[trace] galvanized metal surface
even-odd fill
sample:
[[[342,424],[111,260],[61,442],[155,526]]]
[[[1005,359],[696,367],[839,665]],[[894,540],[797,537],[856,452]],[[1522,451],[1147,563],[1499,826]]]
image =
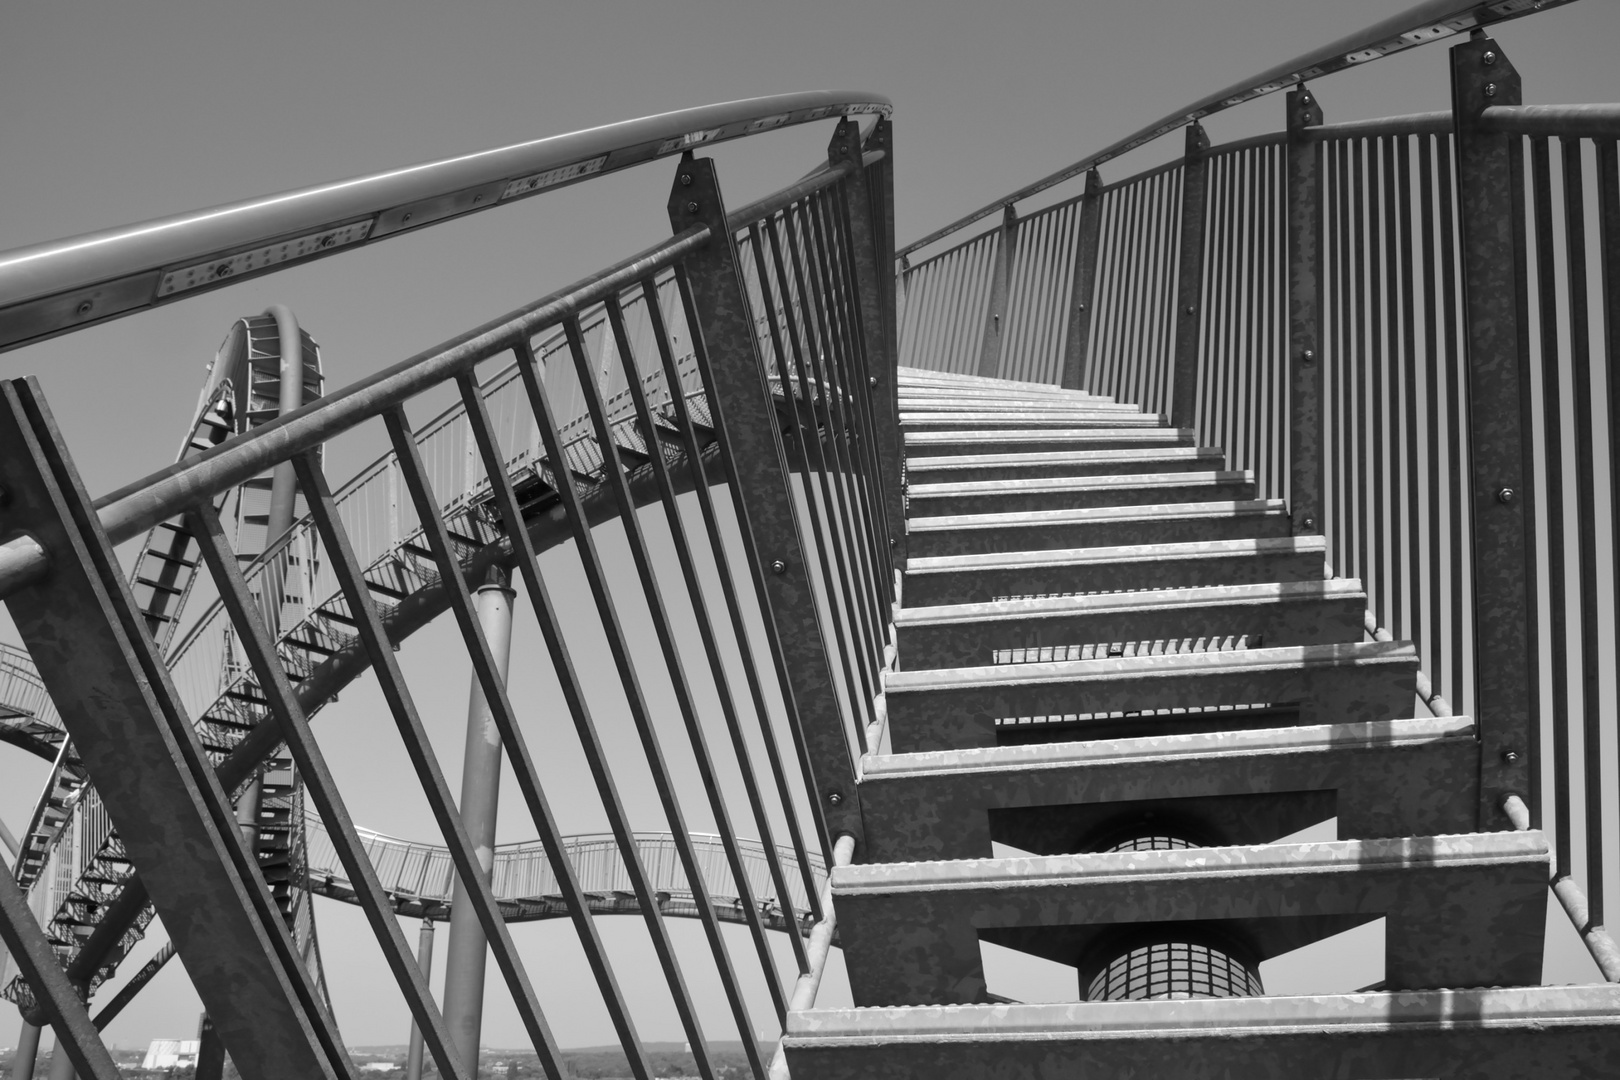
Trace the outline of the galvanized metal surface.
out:
[[[799,1080],[853,1080],[880,1068],[954,1079],[994,1075],[1064,1076],[1139,1072],[1179,1080],[1209,1080],[1238,1075],[1266,1080],[1325,1080],[1338,1076],[1476,1076],[1488,1080],[1515,1080],[1527,1076],[1604,1076],[1620,1069],[1620,987],[1499,988],[1165,1002],[1028,1004],[814,1010],[794,1016],[787,1041],[787,1058]]]
[[[1482,37],[1452,48],[1451,57],[1457,152],[1458,204],[1469,383],[1474,642],[1477,716],[1481,734],[1480,827],[1506,828],[1500,805],[1505,793],[1533,791],[1537,781],[1530,769],[1539,713],[1530,668],[1534,646],[1534,492],[1527,464],[1532,403],[1528,385],[1528,352],[1521,283],[1524,264],[1522,190],[1514,173],[1518,166],[1512,138],[1483,129],[1479,115],[1488,104],[1518,105],[1521,90],[1518,74],[1493,40]]]
[[[813,92],[764,97],[677,111],[250,200],[0,253],[0,349],[74,329],[179,297],[352,248],[391,235],[482,210],[706,144],[837,115],[887,115],[893,108],[882,94]]]
[[[1321,290],[1319,257],[1322,241],[1322,186],[1319,174],[1321,153],[1306,137],[1308,128],[1322,124],[1323,110],[1314,95],[1303,86],[1287,95],[1287,127],[1289,138],[1286,155],[1287,273],[1289,341],[1286,359],[1289,391],[1289,500],[1295,534],[1324,532],[1326,520],[1322,498],[1325,481],[1325,441],[1327,437],[1319,317]]]
[[[1223,803],[1234,801],[1242,828],[1257,828],[1258,816],[1243,798],[1278,793],[1325,795],[1326,816],[1336,816],[1338,835],[1342,839],[1459,832],[1472,825],[1476,800],[1473,770],[1477,754],[1472,721],[1466,717],[1192,733],[871,756],[863,758],[862,798],[868,814],[872,862],[989,858],[993,839],[1026,851],[1073,852],[1089,833],[1083,822],[1153,815],[1164,820],[1208,823]],[[1044,848],[1033,847],[1028,819],[1035,814],[1052,826]],[[1243,841],[1276,840],[1294,829],[1284,831]],[[1325,819],[1306,819],[1298,828]]]

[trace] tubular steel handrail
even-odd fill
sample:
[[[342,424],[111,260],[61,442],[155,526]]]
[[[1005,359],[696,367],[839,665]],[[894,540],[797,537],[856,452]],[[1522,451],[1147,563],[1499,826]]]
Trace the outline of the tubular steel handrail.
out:
[[[1556,894],[1607,978],[1620,970],[1603,914],[1617,877],[1609,823],[1618,809],[1610,761],[1616,691],[1604,680],[1620,640],[1601,612],[1620,563],[1620,466],[1620,385],[1614,373],[1620,339],[1620,104],[1520,105],[1519,76],[1496,42],[1481,34],[1452,48],[1452,110],[1328,124],[1312,90],[1288,94],[1286,131],[1210,148],[1194,127],[1182,158],[1104,186],[1093,172],[1084,193],[986,231],[898,271],[903,297],[901,364],[1045,382],[1136,403],[1228,452],[1230,467],[1254,472],[1259,497],[1287,498],[1294,534],[1324,534],[1331,568],[1366,585],[1369,634],[1413,640],[1422,659],[1418,694],[1427,709],[1473,717],[1481,755],[1478,778],[1480,828],[1505,828],[1509,795],[1553,838]]]
[[[9,605],[113,825],[118,856],[141,873],[78,918],[94,930],[66,974],[86,988],[98,981],[95,951],[138,931],[149,894],[196,986],[234,1058],[263,1076],[305,1076],[342,1057],[333,1028],[276,912],[222,880],[223,867],[259,874],[233,820],[227,795],[283,742],[348,884],[331,886],[363,908],[430,1053],[444,1075],[468,1075],[397,927],[401,882],[378,876],[374,836],[355,827],[309,729],[310,716],[360,670],[374,669],[465,892],[454,901],[474,909],[535,1048],[553,1069],[557,1048],[505,927],[511,904],[492,891],[431,752],[393,648],[445,608],[453,614],[556,882],[540,906],[571,921],[635,1075],[651,1080],[651,1070],[592,919],[599,911],[639,911],[702,1073],[715,1071],[663,919],[669,905],[635,838],[537,558],[537,546],[573,541],[666,820],[668,841],[691,895],[668,912],[696,916],[756,1076],[766,1072],[720,919],[746,925],[780,1022],[789,1003],[763,930],[788,928],[800,976],[819,977],[834,926],[818,889],[833,848],[845,858],[861,833],[853,770],[886,650],[899,470],[894,438],[892,291],[884,274],[893,246],[887,119],[865,138],[847,117],[839,122],[826,166],[781,192],[727,215],[709,161],[683,156],[670,204],[673,237],[585,280],[92,503],[78,485],[36,382],[6,383],[0,466],[25,557],[0,574]],[[501,565],[515,568],[540,626],[634,902],[591,895],[554,820],[468,591]],[[195,538],[221,600],[208,620],[228,622],[227,698],[198,711],[136,618],[110,545],[178,515]],[[624,581],[609,582],[590,526],[612,514],[622,522],[641,592],[717,838],[694,833],[660,744],[679,733],[656,725],[617,611]],[[400,516],[382,563],[370,532],[362,559],[348,530],[362,519],[342,511],[313,452],[335,435],[380,416],[395,450],[390,464],[416,517]],[[215,494],[284,461],[294,464],[311,516],[243,572],[212,507]],[[281,558],[336,580],[339,595],[317,603],[324,623],[289,617],[279,641],[268,628],[248,579]],[[454,384],[463,404],[417,437],[401,410],[426,389]],[[697,708],[699,685],[710,685],[732,753],[722,771]],[[707,665],[696,667],[677,644],[666,593],[693,614]],[[541,365],[547,354],[573,373],[586,415],[573,419],[552,400],[566,390]],[[439,468],[440,451],[482,463],[482,483],[463,483]],[[758,671],[747,606],[759,605],[774,682]],[[740,785],[756,841],[742,839],[723,790]],[[717,911],[705,858],[729,871],[731,906]],[[177,843],[209,854],[182,874],[161,862]],[[681,585],[654,566],[653,544],[672,547]],[[692,554],[703,542],[722,586],[715,597]],[[50,947],[37,926],[7,916],[30,950]],[[637,509],[660,505],[669,529],[644,533]],[[701,540],[675,502],[682,491],[696,496]],[[714,467],[733,503],[723,518],[709,490]],[[480,381],[476,367],[507,352],[509,371]],[[61,635],[39,622],[40,602],[74,628]],[[602,377],[622,366],[624,392],[608,402]],[[821,496],[794,506],[794,471]],[[29,975],[53,1008],[84,1012]],[[187,919],[200,889],[212,918]],[[76,675],[87,663],[99,672],[93,693]],[[804,433],[783,443],[783,414]],[[567,440],[577,429],[590,433],[585,452]],[[459,452],[438,435],[463,430]],[[138,779],[118,763],[147,762]],[[194,628],[175,653],[197,648]],[[785,821],[791,844],[773,842]]]
[[[412,231],[706,145],[840,115],[889,115],[893,105],[882,95],[821,91],[767,96],[674,111],[52,241],[0,253],[0,350],[12,347]]]
[[[1401,14],[1379,22],[1196,101],[1140,129],[1097,152],[1017,190],[900,248],[895,255],[901,259],[967,226],[1067,180],[1080,176],[1115,158],[1210,115],[1282,89],[1461,32],[1528,15],[1573,0],[1501,0],[1495,3],[1481,3],[1477,0],[1425,0]]]

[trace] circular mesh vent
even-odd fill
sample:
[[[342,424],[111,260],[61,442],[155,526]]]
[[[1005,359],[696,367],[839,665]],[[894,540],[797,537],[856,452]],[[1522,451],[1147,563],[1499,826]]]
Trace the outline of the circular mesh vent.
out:
[[[1140,946],[1116,957],[1094,977],[1087,991],[1087,1000],[1109,1001],[1175,998],[1221,998],[1262,995],[1263,989],[1258,972],[1229,954],[1202,944],[1172,942]]]
[[[1133,837],[1118,842],[1103,850],[1111,852],[1124,852],[1189,849],[1202,846],[1177,836],[1161,834]]]

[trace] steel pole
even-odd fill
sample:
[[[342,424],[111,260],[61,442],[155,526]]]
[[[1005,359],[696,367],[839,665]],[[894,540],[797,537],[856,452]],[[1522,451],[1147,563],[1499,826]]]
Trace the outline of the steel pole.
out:
[[[446,960],[443,1016],[470,1075],[477,1075],[487,948],[487,940],[462,881],[457,880],[453,890]],[[502,756],[501,736],[476,674],[470,691],[463,771],[459,811],[473,844],[487,882],[492,868]],[[505,571],[492,568],[476,595],[479,620],[502,683],[507,679],[510,655],[513,592]]]
[[[421,921],[417,962],[424,981],[430,981],[434,946],[434,924],[432,919],[425,918]],[[406,1071],[407,1080],[422,1080],[424,1049],[422,1033],[413,1019],[410,1030]]]
[[[32,1080],[42,1031],[40,1027],[24,1021],[18,1038],[18,1042],[10,1073],[10,1080]]]
[[[11,1067],[9,1080],[32,1080],[43,1028],[24,1020],[18,1038],[18,1043]],[[44,874],[35,883],[32,899],[32,907],[37,922],[44,923],[47,890],[44,886]],[[17,853],[14,841],[11,845],[13,859]]]

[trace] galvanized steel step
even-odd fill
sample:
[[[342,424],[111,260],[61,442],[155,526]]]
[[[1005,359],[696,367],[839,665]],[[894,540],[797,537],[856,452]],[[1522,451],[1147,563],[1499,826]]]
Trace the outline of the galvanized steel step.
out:
[[[976,431],[936,430],[906,430],[901,433],[906,456],[928,455],[981,454],[994,451],[1017,452],[1057,452],[1074,450],[1136,449],[1162,447],[1191,447],[1197,444],[1196,432],[1189,428],[1109,426],[1070,430],[1057,430],[1030,428]]]
[[[994,840],[1037,854],[1071,854],[1126,820],[1193,821],[1223,843],[1268,843],[1336,815],[1340,839],[1464,832],[1476,826],[1479,748],[1469,717],[1426,717],[1353,724],[1320,725],[863,756],[859,792],[865,830],[864,862],[886,862],[990,857]]]
[[[982,603],[900,608],[894,614],[898,669],[903,670],[973,666],[1004,662],[996,653],[1011,650],[1034,650],[1078,644],[1139,642],[1160,639],[1237,635],[1271,647],[1360,641],[1363,636],[1367,596],[1358,579],[1330,579],[1014,599]]]
[[[1084,737],[1086,723],[1098,728],[1118,726],[1110,714],[1162,709],[1185,709],[1198,714],[1217,706],[1264,704],[1295,706],[1295,724],[1374,722],[1412,714],[1418,654],[1410,642],[1366,642],[1362,643],[1169,654],[1108,659],[892,672],[885,676],[888,732],[894,753],[996,745],[998,722],[1027,717],[1072,718],[1081,726],[1066,737]]]
[[[1058,594],[1274,582],[1322,580],[1325,568],[1326,543],[1321,535],[1113,546],[908,558],[902,600],[907,607],[994,601],[998,599]]]
[[[898,418],[903,431],[1038,430],[1080,430],[1096,428],[1163,428],[1166,419],[1161,416],[1114,409],[1080,409],[1059,411],[1006,409],[1002,410],[934,412],[901,410]]]
[[[908,520],[908,551],[915,558],[1173,542],[1213,541],[1288,536],[1292,527],[1283,500],[1222,500],[1158,506],[1135,506],[914,517]]]
[[[1123,506],[1158,505],[1214,501],[1249,501],[1256,496],[1252,472],[1223,470],[1199,472],[1179,472],[1052,478],[1025,478],[935,483],[907,483],[907,512],[913,517]]]
[[[861,1080],[872,1076],[972,1080],[990,1076],[1067,1077],[1150,1077],[1156,1080],[1210,1080],[1217,1077],[1275,1080],[1344,1076],[1383,1077],[1466,1077],[1488,1080],[1620,1076],[1620,985],[1466,989],[1197,1000],[818,1009],[789,1013],[783,1044],[793,1080]]]
[[[983,939],[1061,963],[1085,965],[1126,927],[1171,924],[1231,936],[1260,960],[1383,917],[1385,928],[1385,985],[1392,990],[1536,983],[1540,978],[1548,876],[1552,865],[1545,834],[1528,831],[1013,858],[855,865],[835,869],[830,877],[853,997],[857,1006],[971,1003],[986,1000],[980,943]]]
[[[1159,449],[1140,449],[1035,453],[941,455],[928,457],[914,456],[907,460],[907,483],[930,483],[1016,479],[1040,477],[1103,476],[1223,470],[1226,456],[1220,449],[1208,447],[1167,447]]]

